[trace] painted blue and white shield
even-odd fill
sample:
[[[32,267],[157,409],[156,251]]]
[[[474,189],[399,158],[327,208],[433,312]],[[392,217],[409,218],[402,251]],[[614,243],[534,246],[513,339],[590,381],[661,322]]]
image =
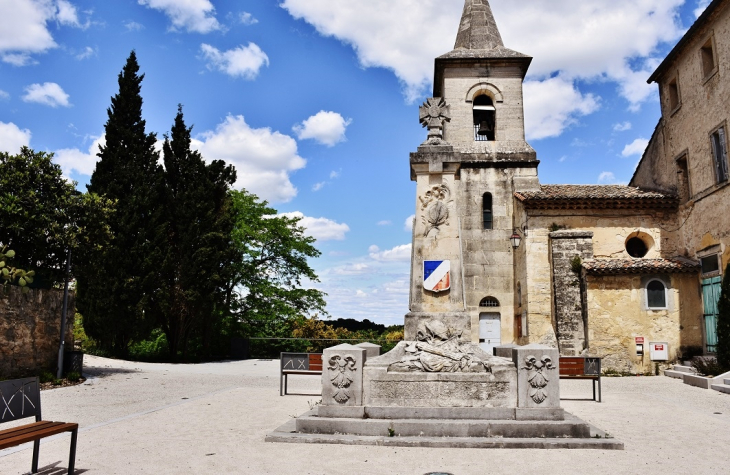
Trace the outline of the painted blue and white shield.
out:
[[[450,260],[442,260],[440,261],[423,261],[423,275],[424,280],[423,284],[425,289],[430,291],[439,292],[447,290],[450,288]]]

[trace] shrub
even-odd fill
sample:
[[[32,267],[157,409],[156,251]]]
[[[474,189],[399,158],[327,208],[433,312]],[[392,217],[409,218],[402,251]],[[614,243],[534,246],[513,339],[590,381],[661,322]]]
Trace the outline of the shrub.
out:
[[[78,372],[72,371],[66,375],[66,379],[69,381],[73,382],[77,382],[81,379],[81,375]]]
[[[39,379],[41,383],[45,383],[54,382],[56,378],[55,379],[55,375],[52,372],[48,371],[44,371],[40,373],[39,378]]]
[[[708,357],[695,357],[692,361],[692,367],[696,370],[698,374],[709,377],[716,376],[723,373],[723,368],[718,362],[716,358]]]

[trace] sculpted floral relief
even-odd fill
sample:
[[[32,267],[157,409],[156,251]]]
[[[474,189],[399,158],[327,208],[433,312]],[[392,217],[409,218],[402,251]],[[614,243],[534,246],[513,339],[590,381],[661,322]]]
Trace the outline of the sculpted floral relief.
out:
[[[550,380],[547,371],[556,369],[555,368],[550,357],[544,356],[539,360],[534,356],[531,355],[525,358],[525,362],[526,366],[521,369],[528,369],[528,382],[530,385],[529,395],[535,403],[540,404],[546,400],[548,396],[545,389]]]
[[[349,389],[354,379],[353,373],[357,370],[357,361],[351,356],[347,356],[343,357],[339,355],[334,355],[330,357],[328,364],[329,376],[333,386],[337,389],[332,397],[339,403],[344,405],[352,396],[352,391]]]

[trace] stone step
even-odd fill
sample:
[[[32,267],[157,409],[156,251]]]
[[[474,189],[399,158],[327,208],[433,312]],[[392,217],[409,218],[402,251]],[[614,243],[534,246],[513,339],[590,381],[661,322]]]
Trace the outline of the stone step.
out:
[[[730,379],[724,379],[724,384],[729,385],[730,385]]]
[[[496,449],[500,448],[519,449],[588,449],[611,450],[624,450],[624,443],[611,438],[558,438],[550,439],[528,438],[443,437],[429,437],[419,436],[415,437],[363,436],[336,434],[305,434],[281,431],[276,431],[266,435],[265,442],[292,443],[337,444],[348,445],[363,445],[401,447],[462,448]]]
[[[562,421],[566,418],[563,408],[500,408],[478,407],[395,407],[373,406],[318,406],[315,415],[324,418],[348,418],[371,419],[413,419],[480,420],[557,421]]]
[[[326,418],[315,416],[300,416],[296,421],[296,432],[308,434],[342,434],[362,436],[423,437],[464,437],[501,438],[591,438],[589,425],[577,419],[571,419],[563,421],[521,421],[467,420],[411,419],[365,419],[343,418]]]
[[[692,373],[692,374],[696,373],[696,371],[693,367],[689,366],[679,365],[673,365],[673,371],[681,372],[686,373]]]
[[[725,379],[725,384],[713,384],[711,385],[711,389],[725,393],[730,394],[730,380]]]
[[[664,370],[664,376],[665,376],[677,379],[683,379],[684,375],[687,374],[691,374],[674,370]]]

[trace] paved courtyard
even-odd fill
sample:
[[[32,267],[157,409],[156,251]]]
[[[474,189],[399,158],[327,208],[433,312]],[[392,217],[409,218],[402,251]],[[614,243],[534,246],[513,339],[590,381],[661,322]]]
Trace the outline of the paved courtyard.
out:
[[[694,474],[726,473],[730,468],[730,395],[692,387],[666,377],[603,378],[603,404],[590,401],[590,381],[560,381],[564,408],[625,442],[625,451],[569,450],[499,450],[396,448],[368,446],[310,445],[264,443],[265,435],[292,417],[307,411],[318,399],[318,377],[290,376],[289,390],[299,395],[279,396],[278,361],[255,360],[189,365],[131,363],[85,356],[85,372],[92,377],[83,385],[42,392],[43,419],[80,423],[76,473],[103,474],[386,474],[422,475],[428,472],[447,472],[455,475],[516,473],[605,474],[629,473]],[[40,466],[46,475],[63,473],[68,461],[69,435],[41,441]],[[0,475],[30,472],[31,445],[0,451]]]

